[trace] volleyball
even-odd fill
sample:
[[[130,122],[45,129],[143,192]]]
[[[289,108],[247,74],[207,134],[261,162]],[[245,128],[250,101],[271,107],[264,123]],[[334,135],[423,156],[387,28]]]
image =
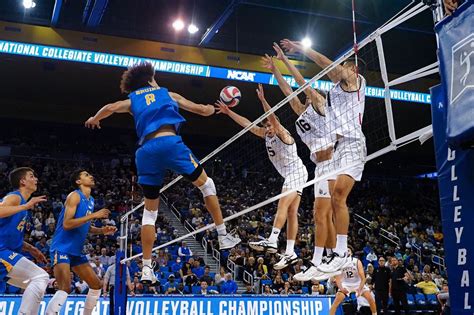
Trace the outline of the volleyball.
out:
[[[221,90],[220,95],[220,99],[223,103],[229,107],[235,107],[239,102],[241,98],[241,93],[239,89],[237,87],[233,86],[227,86]]]

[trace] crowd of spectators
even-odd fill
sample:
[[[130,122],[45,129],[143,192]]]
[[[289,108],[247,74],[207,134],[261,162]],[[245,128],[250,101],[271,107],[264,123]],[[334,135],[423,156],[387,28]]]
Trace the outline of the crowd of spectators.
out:
[[[429,180],[368,178],[356,186],[348,201],[352,212],[360,215],[370,222],[367,227],[352,221],[350,241],[366,270],[368,284],[373,285],[373,273],[384,266],[379,264],[380,257],[388,261],[394,256],[401,267],[409,271],[406,280],[407,291],[413,293],[421,292],[427,295],[446,289],[446,276],[443,269],[431,262],[433,255],[443,256],[442,239],[436,193],[436,183]],[[3,153],[0,159],[0,196],[9,192],[7,175],[10,170],[19,166],[30,166],[36,171],[40,182],[37,193],[48,196],[48,201],[38,205],[31,211],[31,219],[25,226],[26,233],[25,240],[33,244],[49,257],[49,245],[64,201],[71,188],[68,179],[72,170],[81,167],[91,172],[97,179],[93,194],[97,208],[107,207],[113,212],[110,218],[94,222],[95,226],[118,225],[118,217],[141,199],[138,188],[133,183],[133,142],[121,141],[115,148],[89,145],[90,139],[80,132],[66,135],[73,145],[64,146],[60,136],[45,136],[40,133],[29,140],[12,134],[0,146]],[[141,261],[137,259],[128,264],[131,276],[131,290],[136,294],[204,293],[209,294],[238,292],[235,280],[242,280],[245,274],[251,275],[252,283],[247,276],[247,287],[243,293],[280,294],[333,294],[336,290],[334,281],[305,283],[294,282],[291,277],[305,267],[304,262],[311,259],[313,245],[312,192],[310,187],[304,192],[299,212],[300,229],[296,245],[297,253],[301,259],[297,264],[282,271],[271,269],[278,259],[275,255],[254,253],[247,247],[248,242],[267,237],[271,230],[276,204],[270,204],[230,222],[231,228],[236,228],[242,242],[241,246],[222,253],[220,262],[224,267],[230,259],[237,267],[231,272],[222,268],[218,273],[205,266],[203,257],[197,257],[184,244],[168,247],[154,255],[155,271],[160,282],[158,286],[147,286],[140,283]],[[281,180],[275,172],[237,167],[230,161],[216,160],[206,164],[206,169],[216,183],[221,205],[225,217],[280,193]],[[198,229],[212,222],[205,209],[199,191],[183,180],[165,192],[168,205],[178,210],[182,219]],[[95,236],[89,237],[84,246],[84,252],[99,276],[103,277],[108,266],[114,263],[118,236]],[[141,253],[140,234],[140,213],[129,218],[129,250],[132,254]],[[177,238],[177,230],[160,214],[157,223],[157,244]],[[87,285],[71,274],[74,293],[87,292]],[[216,246],[216,231],[208,230],[197,239],[206,238],[210,248]],[[19,293],[20,289],[1,283],[0,292]],[[50,265],[42,265],[52,275],[48,293],[54,293],[55,284]],[[400,237],[390,240],[380,236],[384,230]],[[286,235],[284,231],[280,234],[280,243],[284,249]],[[123,140],[125,136],[115,136]],[[99,155],[106,150],[108,154]]]

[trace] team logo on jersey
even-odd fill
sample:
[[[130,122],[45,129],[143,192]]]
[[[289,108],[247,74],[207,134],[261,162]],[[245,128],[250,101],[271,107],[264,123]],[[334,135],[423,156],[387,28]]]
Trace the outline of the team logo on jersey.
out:
[[[59,255],[59,259],[63,259],[67,260],[68,258],[68,256],[66,255]]]
[[[474,63],[474,34],[471,34],[459,42],[452,47],[451,62],[451,75],[450,98],[451,105],[452,104],[469,89],[474,89],[474,75],[473,66],[470,62]]]
[[[13,253],[7,257],[11,260],[12,260],[17,256],[19,255],[17,253]]]

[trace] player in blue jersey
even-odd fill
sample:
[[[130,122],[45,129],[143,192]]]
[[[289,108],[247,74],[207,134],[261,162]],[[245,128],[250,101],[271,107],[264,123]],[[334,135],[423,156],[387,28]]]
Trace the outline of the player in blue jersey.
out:
[[[199,188],[204,198],[205,204],[213,219],[217,230],[220,249],[229,249],[240,243],[240,239],[227,233],[213,180],[209,178],[199,162],[177,134],[180,126],[185,120],[179,113],[179,108],[204,116],[209,116],[215,113],[214,105],[196,104],[180,95],[158,85],[154,78],[155,71],[151,63],[142,63],[130,68],[122,74],[121,89],[123,93],[128,93],[129,99],[109,104],[101,108],[95,115],[87,120],[85,126],[91,128],[100,128],[100,121],[115,113],[129,113],[133,115],[140,146],[136,152],[136,165],[138,173],[138,182],[141,186],[145,197],[145,206],[142,219],[141,235],[143,250],[143,268],[141,281],[156,283],[156,278],[152,270],[151,256],[155,237],[155,225],[159,203],[160,188],[166,171],[171,170],[181,174]]]
[[[37,189],[37,184],[38,180],[31,168],[23,167],[14,169],[10,172],[9,177],[10,184],[15,190],[6,195],[0,202],[0,282],[6,281],[12,285],[24,289],[24,291],[18,315],[19,314],[37,315],[49,280],[48,274],[34,263],[19,253],[23,252],[29,252],[39,263],[48,263],[43,254],[36,248],[24,241],[24,231],[28,216],[28,210],[32,209],[37,203],[46,201],[45,196],[35,197],[30,197]]]
[[[54,269],[54,273],[59,289],[55,294],[49,303],[46,310],[46,315],[57,315],[66,301],[68,294],[70,293],[71,281],[70,273],[71,269],[78,276],[88,284],[89,290],[84,305],[83,315],[90,315],[95,307],[98,300],[101,294],[102,283],[90,265],[87,258],[82,252],[83,247],[88,234],[101,235],[111,235],[115,233],[117,229],[112,226],[106,226],[101,228],[97,228],[91,225],[91,221],[108,217],[111,212],[107,209],[102,209],[94,212],[94,199],[91,195],[91,191],[95,184],[94,177],[85,170],[78,170],[73,172],[71,179],[72,184],[77,189],[70,193],[67,198],[64,207],[59,216],[54,236],[50,248],[51,258]]]

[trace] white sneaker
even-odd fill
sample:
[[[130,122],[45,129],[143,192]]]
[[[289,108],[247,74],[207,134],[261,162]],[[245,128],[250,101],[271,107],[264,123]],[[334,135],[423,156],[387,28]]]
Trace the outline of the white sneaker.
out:
[[[143,265],[142,271],[141,282],[145,284],[155,284],[157,281],[157,279],[152,266]]]
[[[296,264],[298,260],[298,256],[294,253],[292,255],[282,254],[284,255],[279,255],[281,258],[277,263],[273,265],[273,269],[276,270],[280,270],[285,268],[291,265]]]
[[[260,241],[254,242],[249,242],[249,247],[256,251],[261,252],[266,251],[272,254],[277,253],[278,251],[278,246],[276,242],[270,242],[269,240],[265,239]]]
[[[232,248],[239,244],[241,241],[241,239],[240,238],[229,233],[228,233],[224,236],[218,236],[219,248],[219,250],[231,249]]]
[[[305,270],[294,275],[293,278],[294,280],[304,282],[313,280],[316,277],[320,277],[325,273],[320,272],[314,264],[310,262],[310,266]]]
[[[337,275],[341,273],[341,269],[342,269],[350,264],[350,258],[347,253],[343,256],[339,256],[336,252],[333,256],[327,263],[317,266],[318,270],[327,274]]]

